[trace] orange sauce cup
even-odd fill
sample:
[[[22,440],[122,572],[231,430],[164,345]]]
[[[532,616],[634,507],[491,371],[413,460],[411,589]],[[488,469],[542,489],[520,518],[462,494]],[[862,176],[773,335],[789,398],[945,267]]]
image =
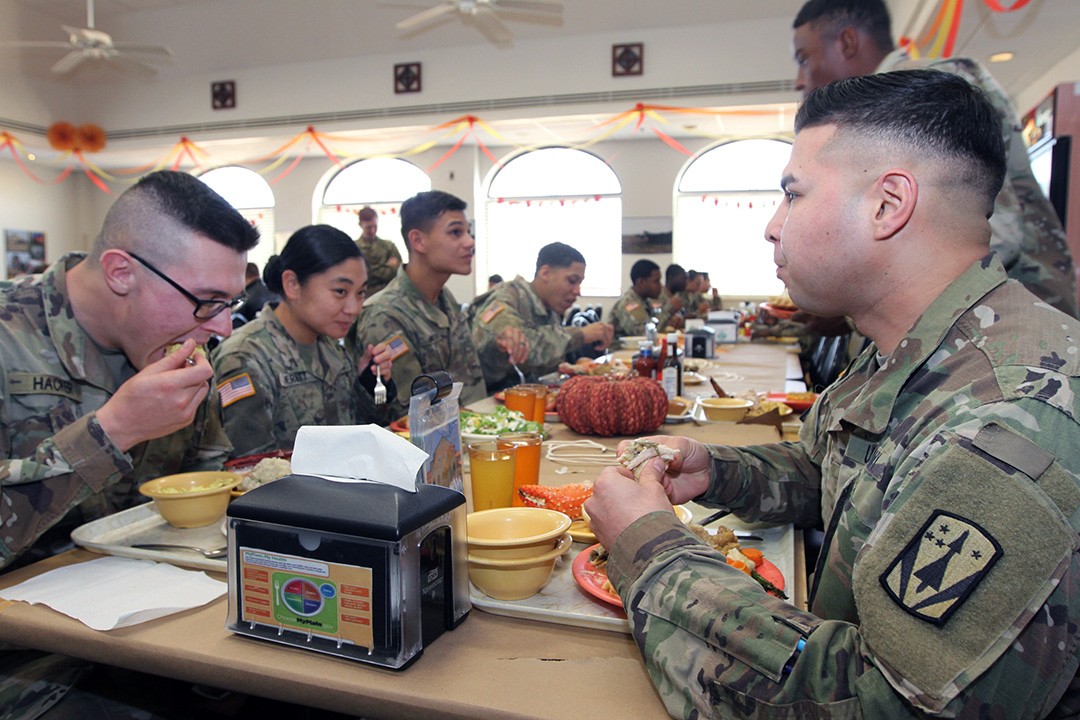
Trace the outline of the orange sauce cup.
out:
[[[516,453],[512,506],[524,506],[524,502],[517,491],[522,486],[539,484],[539,476],[542,438],[539,433],[527,432],[513,432],[500,434],[497,440],[513,443],[516,447]]]
[[[485,510],[502,507],[510,507],[515,493],[514,489],[517,446],[514,443],[500,440],[484,440],[468,444],[473,511]]]

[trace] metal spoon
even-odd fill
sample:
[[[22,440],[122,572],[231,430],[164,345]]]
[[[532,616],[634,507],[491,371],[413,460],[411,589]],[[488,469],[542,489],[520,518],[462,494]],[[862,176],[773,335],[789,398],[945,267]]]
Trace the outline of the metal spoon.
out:
[[[201,553],[204,557],[213,559],[225,557],[228,551],[228,547],[223,547],[215,549],[207,549],[198,547],[172,544],[143,543],[145,544],[134,544],[130,547],[138,549],[161,550],[186,550]]]

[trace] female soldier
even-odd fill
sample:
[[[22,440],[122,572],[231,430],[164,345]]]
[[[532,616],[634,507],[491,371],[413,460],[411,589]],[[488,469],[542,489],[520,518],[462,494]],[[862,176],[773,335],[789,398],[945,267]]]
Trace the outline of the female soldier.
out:
[[[366,347],[359,358],[346,350],[342,341],[359,314],[366,295],[367,269],[361,250],[344,232],[327,225],[304,226],[290,237],[281,254],[269,259],[262,276],[269,289],[280,296],[282,302],[266,309],[254,320],[240,327],[214,350],[213,357],[225,427],[233,446],[233,457],[292,448],[297,430],[303,425],[386,424],[388,403],[376,407],[372,392],[375,382],[372,366],[377,365],[387,385],[387,401],[393,399],[390,352],[384,344]]]

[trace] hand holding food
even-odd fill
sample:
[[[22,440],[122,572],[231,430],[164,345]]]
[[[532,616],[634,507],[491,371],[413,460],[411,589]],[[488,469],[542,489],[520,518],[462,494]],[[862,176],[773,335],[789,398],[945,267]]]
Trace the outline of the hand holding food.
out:
[[[214,368],[203,359],[190,365],[189,359],[195,356],[195,342],[191,341],[190,355],[185,355],[183,351],[168,355],[144,368],[121,385],[116,392],[95,414],[99,424],[116,446],[125,452],[138,443],[165,436],[190,424],[209,390]]]
[[[702,494],[709,486],[712,459],[705,445],[697,441],[683,437],[655,436],[620,442],[617,452],[625,454],[634,443],[652,442],[671,451],[673,456],[668,462],[666,472],[654,479],[661,484],[667,493],[672,505],[678,505],[689,501]],[[643,467],[648,468],[651,464],[646,462]]]

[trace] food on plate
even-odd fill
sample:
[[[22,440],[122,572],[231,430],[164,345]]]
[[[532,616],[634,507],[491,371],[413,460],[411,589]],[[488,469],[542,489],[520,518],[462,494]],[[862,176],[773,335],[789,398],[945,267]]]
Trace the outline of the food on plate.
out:
[[[631,441],[623,453],[617,458],[622,465],[633,472],[635,480],[640,480],[640,476],[645,466],[651,459],[659,457],[668,465],[675,459],[679,451],[657,442],[643,438],[638,438]]]
[[[291,463],[287,459],[275,457],[262,458],[244,479],[238,489],[242,491],[247,491],[266,483],[276,480],[291,474]]]
[[[685,414],[689,408],[689,402],[679,398],[675,398],[670,400],[669,399],[667,413],[671,416],[679,416]]]
[[[786,400],[793,403],[806,403],[811,404],[817,399],[817,394],[812,392],[793,392],[791,393],[787,393]]]
[[[784,310],[797,310],[798,308],[786,293],[771,297],[767,300],[768,304],[777,309]]]
[[[784,403],[772,400],[760,400],[747,411],[746,417],[758,417],[774,410],[781,415],[786,415],[791,413],[791,408]]]
[[[582,483],[559,486],[523,485],[519,488],[518,492],[526,506],[545,508],[564,513],[572,519],[582,518],[582,505],[592,494],[592,483]]]
[[[682,361],[682,364],[684,373],[688,372],[697,373],[706,368],[711,364],[706,360],[694,358],[687,358]]]
[[[769,593],[781,599],[787,599],[786,594],[778,587],[758,573],[757,569],[762,563],[764,557],[760,550],[752,548],[743,548],[732,530],[723,526],[717,526],[715,535],[699,524],[690,524],[689,529],[697,536],[724,556],[728,564],[744,572],[753,578]]]
[[[668,398],[660,384],[653,380],[639,376],[625,377],[611,375],[602,377],[592,376],[578,376],[569,378],[561,387],[557,403],[557,410],[563,423],[579,434],[609,437],[615,435],[637,435],[654,431],[662,425],[667,415]]]
[[[543,424],[539,422],[525,420],[522,413],[508,409],[504,406],[496,406],[492,413],[479,413],[468,411],[462,411],[460,415],[460,430],[462,434],[473,435],[488,435],[495,436],[507,432],[531,432],[544,433]]]
[[[231,486],[235,480],[235,474],[230,477],[221,477],[204,484],[189,486],[167,486],[156,488],[157,494],[183,494],[201,492],[219,489],[225,487]]]
[[[572,377],[581,375],[594,376],[616,374],[625,374],[629,372],[628,366],[621,360],[613,360],[609,362],[601,363],[589,358],[580,358],[574,363],[563,362],[558,365],[558,372]]]

